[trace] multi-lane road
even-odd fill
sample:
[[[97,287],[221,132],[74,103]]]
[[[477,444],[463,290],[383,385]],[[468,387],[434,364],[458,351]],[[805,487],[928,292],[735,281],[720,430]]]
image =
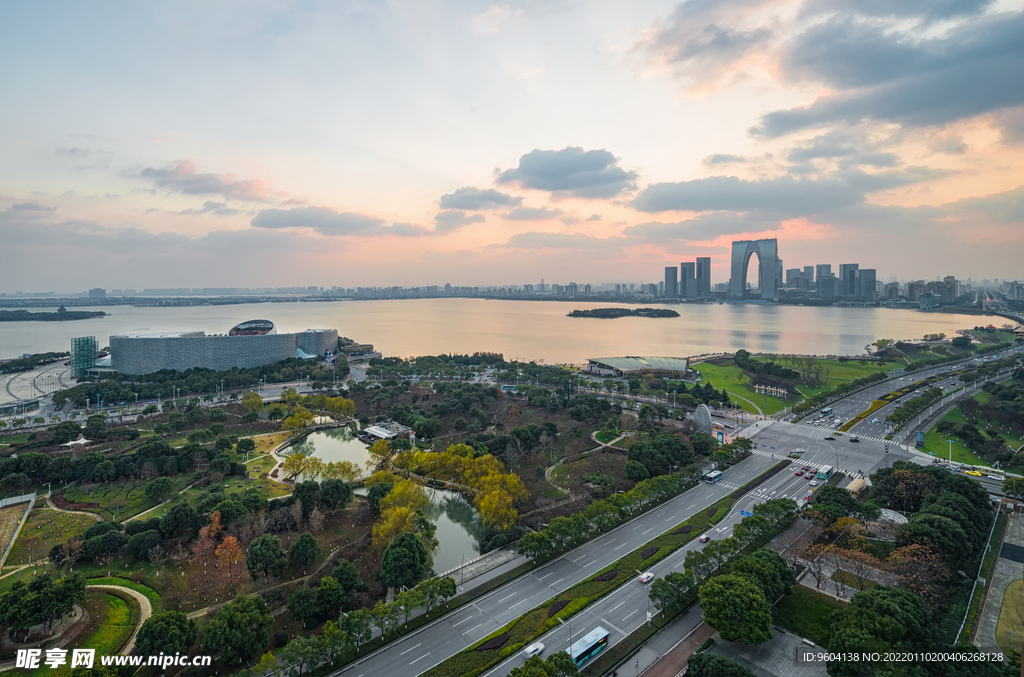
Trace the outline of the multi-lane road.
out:
[[[785,497],[798,501],[811,493],[808,480],[793,473],[803,464],[816,468],[837,463],[844,471],[862,470],[867,474],[891,460],[907,460],[913,456],[902,449],[892,449],[886,458],[881,444],[868,442],[860,446],[843,441],[835,447],[818,443],[814,436],[822,431],[805,426],[779,422],[759,422],[739,432],[757,443],[754,456],[726,471],[723,480],[716,484],[703,484],[503,586],[336,674],[357,677],[385,674],[417,676],[561,592],[583,580],[686,519],[698,513],[774,465],[794,450],[801,449],[801,459],[741,498],[724,520],[707,532],[715,539],[727,538],[742,517],[739,512],[767,499]],[[612,646],[645,622],[648,608],[648,586],[633,579],[571,619],[575,639],[599,624],[609,630]],[[704,546],[696,539],[649,569],[658,577],[681,568],[686,552]],[[569,647],[569,625],[549,631],[541,640],[547,647],[545,654]],[[524,661],[518,652],[487,674],[503,675]]]

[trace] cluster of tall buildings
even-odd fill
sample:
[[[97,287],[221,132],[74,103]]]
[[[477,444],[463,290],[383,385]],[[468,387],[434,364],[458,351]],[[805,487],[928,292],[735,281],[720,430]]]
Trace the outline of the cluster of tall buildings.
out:
[[[698,257],[695,262],[681,262],[678,268],[674,266],[665,267],[665,275],[662,289],[664,298],[695,298],[711,293],[711,257]]]
[[[853,299],[863,301],[876,301],[880,298],[876,269],[870,268],[861,268],[859,263],[839,264],[839,271],[833,271],[832,264],[820,264],[798,268],[786,269],[785,289],[810,292],[819,299]]]

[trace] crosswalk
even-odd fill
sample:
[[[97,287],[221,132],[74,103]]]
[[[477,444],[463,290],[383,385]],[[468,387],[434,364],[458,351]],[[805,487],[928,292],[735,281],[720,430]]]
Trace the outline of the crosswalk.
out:
[[[829,429],[802,423],[793,423],[789,425],[802,431],[819,434],[823,437],[829,435],[837,437],[837,441],[842,440],[844,436],[847,440],[853,434],[849,433],[839,434],[835,431]],[[880,442],[892,442],[880,437],[856,434],[859,439]]]

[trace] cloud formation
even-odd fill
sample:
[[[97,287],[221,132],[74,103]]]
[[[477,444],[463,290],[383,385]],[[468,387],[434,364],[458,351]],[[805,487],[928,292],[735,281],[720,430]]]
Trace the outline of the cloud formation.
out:
[[[394,222],[388,231],[393,234],[401,236],[410,237],[429,235],[434,232],[421,225],[401,222]]]
[[[435,231],[439,233],[453,232],[473,223],[483,222],[486,219],[480,214],[468,215],[463,211],[457,210],[447,210],[437,213],[434,218],[435,224]]]
[[[1024,78],[1019,77],[1024,59],[1024,12],[985,15],[959,22],[939,37],[924,37],[895,25],[845,16],[833,17],[804,31],[788,42],[782,57],[782,71],[791,81],[820,83],[831,90],[809,105],[769,112],[751,132],[770,139],[823,124],[855,124],[865,120],[896,123],[909,127],[935,126],[1024,105]]]
[[[518,167],[500,172],[495,181],[500,185],[514,184],[522,188],[548,191],[555,195],[585,198],[612,198],[626,191],[635,189],[636,172],[625,170],[618,166],[618,160],[609,151],[601,149],[587,151],[580,147],[568,147],[560,150],[534,150],[520,157]]]
[[[561,217],[566,214],[565,210],[542,207],[518,207],[504,217],[508,220],[519,221],[542,220]]]
[[[479,210],[494,209],[507,206],[516,206],[522,203],[523,198],[509,195],[494,189],[482,189],[474,187],[462,187],[451,193],[443,195],[439,202],[441,209],[454,209],[475,211]]]
[[[164,189],[170,192],[191,195],[219,195],[225,198],[253,202],[268,202],[274,197],[266,181],[262,179],[239,180],[235,174],[198,173],[193,159],[184,159],[163,168],[147,167],[135,173],[135,176],[148,180],[156,187]]]
[[[228,216],[242,213],[242,210],[232,208],[228,207],[226,203],[222,203],[213,201],[206,201],[201,209],[189,209],[178,212],[183,215],[198,214],[202,214],[207,213],[220,216]]]
[[[309,206],[285,210],[279,209],[267,209],[260,212],[252,219],[252,227],[264,229],[283,229],[300,228],[311,229],[323,235],[334,236],[377,234],[383,223],[383,219],[350,212],[339,212],[329,207],[317,206]]]
[[[580,233],[558,233],[532,231],[515,235],[505,243],[488,245],[488,249],[510,249],[533,250],[551,249],[570,250],[590,250],[622,247],[624,239],[618,237],[602,238]]]

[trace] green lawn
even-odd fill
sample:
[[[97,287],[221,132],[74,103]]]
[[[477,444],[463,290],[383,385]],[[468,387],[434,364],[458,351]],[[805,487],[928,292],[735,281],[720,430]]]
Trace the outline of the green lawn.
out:
[[[777,624],[796,635],[809,639],[819,646],[828,647],[831,622],[831,613],[846,606],[846,604],[829,596],[799,585],[792,588],[792,594],[784,596],[775,607]]]
[[[16,541],[6,562],[6,566],[27,564],[30,556],[36,560],[46,557],[54,545],[63,543],[75,536],[79,536],[97,521],[82,515],[62,513],[52,510],[43,501],[39,501],[28,517]]]
[[[950,446],[947,440],[952,439],[952,460],[970,465],[979,465],[988,466],[989,462],[978,456],[964,445],[957,436],[948,436],[938,433],[936,424],[925,433],[925,445],[922,450],[926,453],[933,452],[944,460],[949,460],[950,454]],[[961,425],[967,422],[959,406],[944,416],[942,420],[954,422]],[[1000,429],[1001,436],[1014,448],[1020,448],[1024,443],[1024,438]],[[972,397],[982,404],[986,404],[989,397],[988,393],[980,392]],[[986,421],[980,420],[974,425],[983,432],[988,425]]]
[[[769,414],[777,413],[787,406],[783,401],[776,397],[755,393],[744,383],[749,381],[744,373],[734,365],[716,365],[704,362],[692,366],[701,373],[704,381],[719,390],[724,389],[728,394],[737,396],[732,403],[750,413],[757,413],[756,409],[746,400],[756,403],[757,407]]]

